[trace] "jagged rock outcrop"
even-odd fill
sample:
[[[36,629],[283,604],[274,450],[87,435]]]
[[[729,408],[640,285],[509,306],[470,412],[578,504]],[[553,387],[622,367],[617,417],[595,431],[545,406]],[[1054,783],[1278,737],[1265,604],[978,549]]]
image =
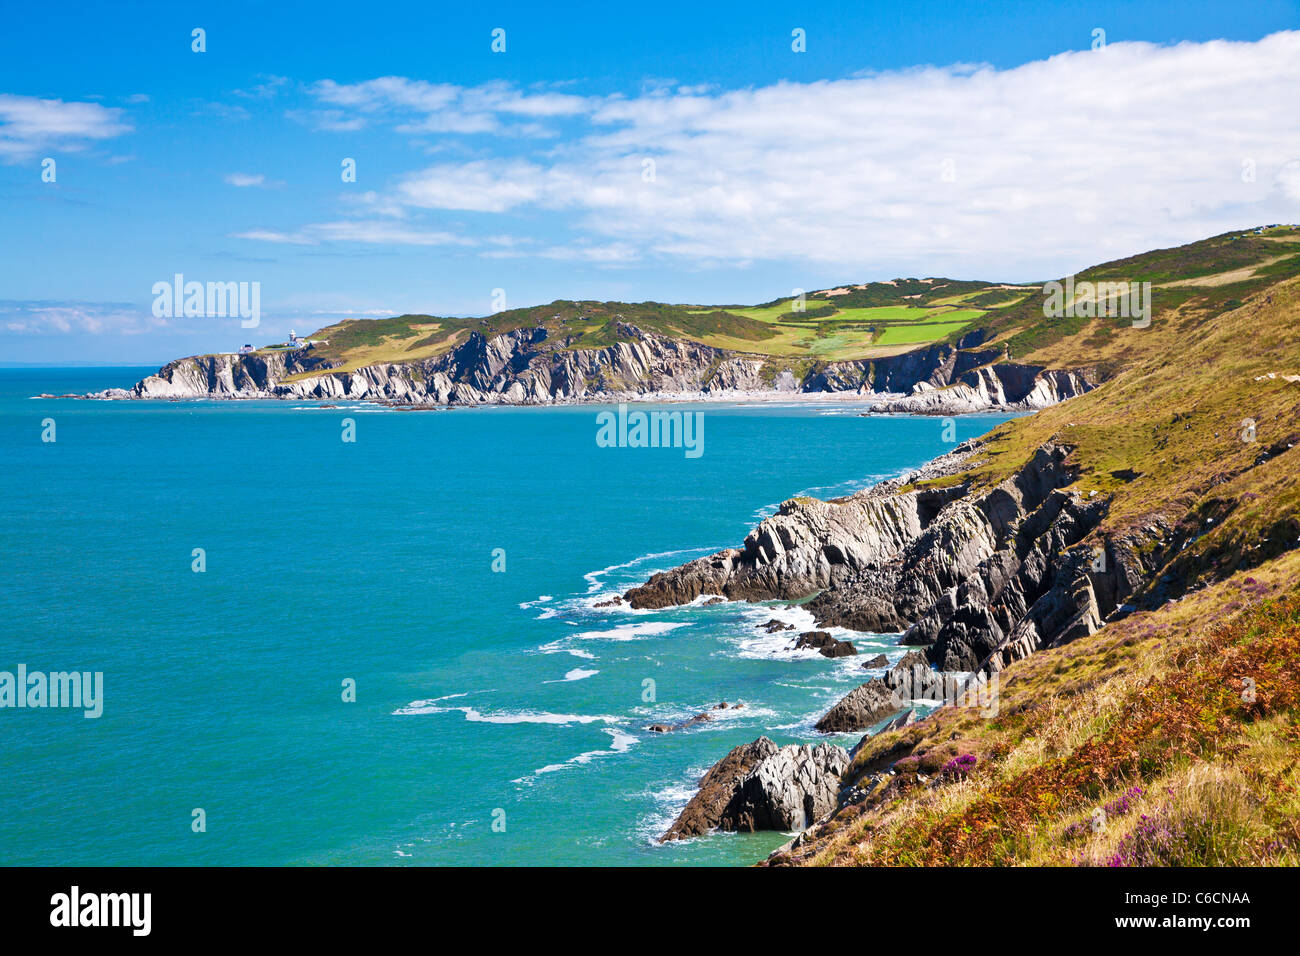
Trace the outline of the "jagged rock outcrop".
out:
[[[1088,391],[1096,384],[1092,373],[1078,370],[1050,370],[1036,366],[998,363],[967,371],[951,384],[938,387],[925,380],[914,383],[908,395],[874,403],[871,411],[942,415],[968,414],[995,407],[1031,410],[1043,408]]]
[[[753,742],[736,747],[704,775],[698,792],[661,839],[666,841],[701,835],[715,829],[748,832],[760,830],[800,831],[835,809],[841,775],[849,764],[846,749],[826,744],[780,747],[765,736]]]
[[[836,639],[827,631],[810,631],[802,634],[797,638],[794,645],[794,649],[816,649],[823,657],[834,658],[857,655],[857,648],[850,642]]]
[[[895,713],[903,707],[904,699],[881,678],[873,678],[853,690],[833,706],[815,725],[817,730],[824,733],[841,733],[864,730],[883,718]]]
[[[990,490],[954,499],[923,531],[883,562],[857,572],[808,604],[820,623],[876,632],[902,631],[919,622],[918,628],[905,635],[903,643],[924,644],[938,643],[941,636],[934,622],[954,622],[953,626],[975,629],[997,622],[992,617],[982,618],[1004,582],[1029,556],[1028,551],[1071,495],[1052,493],[1075,480],[1075,470],[1066,464],[1069,449],[1055,444],[1041,447],[1022,469]],[[1050,554],[1052,545],[1074,544],[1090,527],[1071,538],[1065,535],[1044,544],[1035,554]],[[964,669],[959,662],[945,661],[931,652],[931,660],[950,670]],[[1097,501],[1093,523],[1100,519],[1103,502]]]
[[[625,400],[651,396],[700,397],[759,392],[849,392],[882,397],[873,410],[951,414],[959,404],[962,410],[1037,408],[1091,387],[1088,372],[1061,372],[1001,361],[998,350],[961,349],[939,344],[888,358],[812,365],[795,374],[788,359],[730,351],[652,332],[619,321],[611,328],[616,342],[601,348],[577,348],[572,337],[557,336],[545,327],[524,328],[488,336],[476,330],[441,356],[407,363],[385,363],[344,370],[310,345],[294,350],[198,356],[174,361],[129,389],[112,389],[86,397],[115,399],[252,398],[369,400],[404,405],[548,404],[565,402]],[[943,402],[929,398],[931,394],[949,396]]]
[[[1068,446],[1050,442],[1037,450],[1021,469],[995,486],[973,491],[967,484],[917,489],[908,487],[915,475],[833,502],[793,500],[757,527],[739,549],[729,549],[654,576],[624,596],[633,607],[659,607],[688,602],[704,592],[725,594],[734,599],[805,599],[818,624],[872,632],[903,632],[901,643],[925,646],[924,669],[908,663],[912,698],[945,699],[929,684],[946,680],[942,672],[994,671],[1038,648],[1067,642],[1097,630],[1144,581],[1151,563],[1149,541],[1140,535],[1102,543],[1084,543],[1107,513],[1108,497],[1083,496],[1070,488],[1077,476]],[[860,729],[886,715],[890,692],[896,689],[897,666],[878,684],[868,682],[823,720],[827,729]],[[961,447],[939,473],[960,467],[977,445]]]
[[[792,499],[782,503],[776,514],[764,520],[745,539],[741,548],[727,549],[651,577],[646,584],[628,591],[623,597],[635,608],[656,608],[688,603],[704,593],[720,593],[734,600],[797,599],[838,584],[860,571],[880,565],[921,533],[949,502],[961,496],[961,487],[893,493],[899,482],[886,483],[848,497],[827,502],[809,498]],[[960,446],[953,458],[960,460],[963,454]]]
[[[987,677],[981,673],[941,672],[932,668],[926,655],[918,651],[911,651],[881,677],[876,677],[854,689],[831,708],[816,725],[817,730],[828,733],[859,731],[865,729],[912,700],[930,701],[940,704],[971,702],[984,706],[989,701],[978,694],[987,685]],[[897,718],[886,723],[879,732],[904,726],[915,717],[900,723]]]

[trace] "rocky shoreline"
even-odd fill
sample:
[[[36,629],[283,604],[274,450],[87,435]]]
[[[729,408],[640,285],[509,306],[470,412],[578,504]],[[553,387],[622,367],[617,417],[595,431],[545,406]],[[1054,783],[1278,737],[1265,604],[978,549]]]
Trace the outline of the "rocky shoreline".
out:
[[[290,351],[198,356],[175,360],[129,389],[110,389],[78,397],[103,400],[267,399],[368,401],[409,409],[486,405],[539,405],[636,401],[759,401],[821,396],[863,401],[865,412],[952,415],[988,411],[1027,411],[1045,407],[1094,388],[1099,378],[1092,369],[1055,369],[1008,361],[1001,348],[981,348],[978,331],[955,345],[934,345],[879,359],[827,362],[742,353],[673,338],[620,322],[615,345],[584,349],[540,326],[489,336],[473,331],[465,342],[434,358],[344,369],[309,346]]]
[[[1124,602],[1146,583],[1168,548],[1169,529],[1153,525],[1133,534],[1102,539],[1093,533],[1107,512],[1109,497],[1069,489],[1077,477],[1067,444],[1052,441],[1038,448],[1018,471],[998,483],[980,487],[967,474],[981,459],[982,439],[974,439],[909,474],[835,500],[791,499],[752,530],[742,544],[654,575],[621,597],[633,609],[679,606],[710,594],[743,601],[797,600],[814,615],[815,626],[900,634],[899,645],[915,648],[882,675],[869,678],[838,701],[815,724],[825,734],[865,733],[855,750],[877,733],[916,721],[909,700],[996,708],[997,674],[1008,665],[1041,649],[1069,643],[1134,610]],[[804,829],[836,809],[844,795],[836,769],[852,755],[831,743],[780,748],[765,737],[732,751],[702,778],[700,789],[662,839],[677,839],[719,829]],[[798,637],[812,648],[831,647],[828,633],[812,631]]]

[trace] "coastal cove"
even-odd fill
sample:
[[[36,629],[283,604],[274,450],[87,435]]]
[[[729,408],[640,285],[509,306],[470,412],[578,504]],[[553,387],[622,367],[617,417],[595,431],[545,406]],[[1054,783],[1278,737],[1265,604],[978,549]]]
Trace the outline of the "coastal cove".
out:
[[[825,628],[859,654],[833,659],[792,645],[814,616],[783,601],[706,603],[661,608],[595,607],[662,572],[737,542],[788,498],[843,496],[914,469],[1013,416],[1005,413],[957,416],[955,436],[940,417],[861,414],[866,404],[831,395],[747,403],[692,402],[688,415],[703,415],[700,452],[599,442],[600,414],[618,414],[616,405],[496,406],[411,415],[377,403],[296,400],[105,402],[30,398],[129,388],[153,369],[0,369],[0,445],[22,479],[3,500],[0,557],[11,570],[1,597],[7,669],[103,672],[102,717],[50,710],[8,711],[0,837],[9,864],[446,864],[741,865],[757,862],[790,838],[785,833],[729,834],[657,844],[709,768],[731,748],[765,735],[779,744],[829,742],[851,747],[862,734],[819,734],[813,723],[868,674],[862,664],[883,652],[892,665],[907,651],[894,635]],[[705,712],[711,719],[662,734],[649,725],[675,726]],[[207,832],[191,832],[193,809],[205,810]],[[355,442],[341,441],[341,419],[355,420]],[[45,418],[57,422],[57,441],[41,441]],[[794,630],[769,632],[760,626],[774,617]],[[343,701],[345,681],[355,681],[356,703]]]

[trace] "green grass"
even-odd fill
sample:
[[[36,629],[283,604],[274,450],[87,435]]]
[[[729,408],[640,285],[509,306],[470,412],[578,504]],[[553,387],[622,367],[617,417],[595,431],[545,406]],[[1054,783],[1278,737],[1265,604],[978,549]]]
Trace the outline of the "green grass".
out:
[[[769,323],[775,323],[784,316],[797,321],[824,304],[816,301],[806,300],[804,311],[796,311],[796,300],[788,299],[767,306],[755,307],[725,306],[714,309],[692,309],[688,314],[697,315],[729,314]]]
[[[966,321],[950,323],[930,323],[915,325],[899,325],[887,327],[877,337],[876,344],[883,346],[922,344],[936,341],[954,332],[962,330],[970,324]]]
[[[774,334],[754,350],[781,356],[812,355],[829,361],[866,358],[895,351],[900,347],[936,342],[963,329],[986,312],[979,308],[954,308],[953,303],[978,295],[985,284],[979,283],[979,287],[928,305],[902,303],[841,308],[839,303],[848,296],[821,296],[815,293],[807,298],[804,311],[794,312],[795,300],[785,299],[755,307],[727,306],[717,310],[691,309],[687,313],[700,322],[719,322],[729,316],[769,324]],[[746,344],[720,328],[700,340],[721,347],[746,350]],[[928,284],[908,285],[904,289],[929,288]],[[877,287],[870,295],[878,299],[882,294]],[[904,295],[917,295],[921,293],[906,291]],[[894,289],[886,283],[875,285]]]
[[[839,310],[834,317],[837,320],[883,322],[920,320],[941,310],[909,306],[878,306],[865,308],[855,308]]]

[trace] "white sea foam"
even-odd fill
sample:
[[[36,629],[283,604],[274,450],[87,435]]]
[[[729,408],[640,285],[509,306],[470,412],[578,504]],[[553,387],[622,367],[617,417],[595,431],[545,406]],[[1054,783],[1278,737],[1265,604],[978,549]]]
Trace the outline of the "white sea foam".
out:
[[[688,772],[688,779],[671,783],[659,789],[637,794],[653,801],[655,808],[638,819],[636,829],[638,835],[651,845],[669,847],[675,844],[660,844],[659,839],[672,825],[699,788],[698,780],[709,768],[694,768]]]
[[[416,700],[394,711],[392,715],[411,716],[461,711],[467,721],[500,724],[550,724],[554,725],[583,724],[602,722],[612,724],[622,723],[623,718],[611,716],[559,714],[527,710],[485,713],[475,708],[466,706],[440,706],[439,702],[447,697],[427,700]]]
[[[726,709],[714,709],[714,703],[707,703],[699,707],[689,708],[659,704],[633,708],[630,713],[639,719],[650,723],[679,724],[702,713],[707,714],[710,719],[693,724],[688,728],[682,728],[693,732],[722,729],[724,725],[734,722],[750,720],[763,721],[779,716],[778,712],[770,708],[747,701],[738,700]],[[734,704],[744,704],[738,707]]]
[[[615,564],[583,575],[588,584],[588,594],[592,594],[602,589],[604,576],[620,570],[624,570],[639,566],[645,562],[694,553],[698,556],[710,553],[717,549],[682,549],[644,555],[627,562]]]
[[[810,487],[802,490],[791,497],[814,497],[824,500],[848,496],[871,487],[885,480],[899,477],[914,469],[900,469],[892,472],[868,475],[828,485]]]
[[[745,624],[727,638],[738,657],[750,659],[774,659],[791,661],[823,659],[815,648],[795,649],[794,644],[801,633],[812,630],[825,630],[836,639],[848,641],[857,648],[859,655],[833,659],[837,669],[845,671],[860,670],[860,656],[897,651],[897,636],[853,631],[845,628],[832,626],[818,626],[812,613],[799,606],[758,605],[741,609]],[[793,628],[768,634],[760,627],[772,618]]]
[[[549,764],[511,782],[518,784],[531,784],[537,776],[558,771],[571,767],[585,765],[596,759],[626,752],[634,745],[639,742],[639,738],[617,728],[607,728],[603,731],[612,737],[609,748],[585,752],[558,764]]]
[[[577,668],[567,672],[562,679],[545,681],[543,682],[548,684],[579,681],[593,676],[599,673],[599,670]]]
[[[630,641],[663,634],[688,625],[682,622],[648,621],[644,622],[624,624],[609,630],[582,632],[575,637],[586,640]]]
[[[537,651],[545,654],[566,653],[582,659],[595,660],[595,655],[589,651],[568,646],[569,638],[562,638],[540,646]]]

